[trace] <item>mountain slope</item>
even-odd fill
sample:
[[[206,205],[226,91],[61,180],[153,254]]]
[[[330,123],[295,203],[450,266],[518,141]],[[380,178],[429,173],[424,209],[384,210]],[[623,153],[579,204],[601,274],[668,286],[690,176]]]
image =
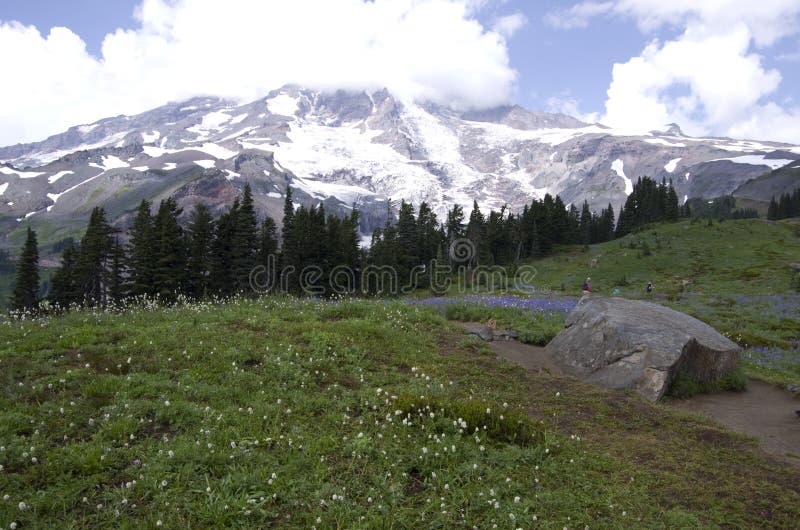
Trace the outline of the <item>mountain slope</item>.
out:
[[[710,197],[734,192],[743,183],[800,159],[800,147],[777,143],[686,137],[676,125],[644,135],[587,124],[567,116],[526,110],[516,106],[461,113],[445,108],[399,100],[385,90],[373,93],[340,91],[328,94],[287,86],[245,105],[213,98],[200,98],[169,104],[136,116],[119,116],[76,127],[37,143],[0,148],[0,229],[14,241],[14,231],[25,219],[44,228],[44,242],[53,242],[80,229],[93,206],[103,205],[122,226],[142,197],[155,201],[174,193],[185,210],[202,200],[218,211],[230,203],[246,180],[252,183],[259,212],[280,219],[285,186],[291,186],[302,203],[323,201],[330,212],[345,213],[355,205],[363,212],[362,230],[365,234],[386,221],[386,200],[428,201],[440,215],[454,202],[470,208],[474,199],[484,208],[499,208],[507,203],[513,210],[547,193],[560,194],[567,203],[581,203],[585,198],[596,210],[611,202],[618,211],[638,176],[673,179],[680,197]]]

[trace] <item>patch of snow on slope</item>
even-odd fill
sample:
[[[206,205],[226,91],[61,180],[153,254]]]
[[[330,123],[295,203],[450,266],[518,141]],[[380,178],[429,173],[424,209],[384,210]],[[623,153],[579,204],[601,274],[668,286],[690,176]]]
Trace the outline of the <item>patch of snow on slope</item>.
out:
[[[174,169],[178,166],[177,165],[176,163],[165,163],[162,169],[166,171],[169,171]]]
[[[281,199],[279,198],[283,198],[283,195],[279,193],[275,192],[268,192],[266,195],[267,197]]]
[[[652,139],[645,139],[644,141],[651,144],[662,145],[670,147],[682,147],[680,148],[686,147],[686,144],[680,143],[670,142],[661,138],[654,138]]]
[[[93,124],[89,125],[82,125],[78,127],[79,132],[83,134],[86,134],[97,128],[98,124]]]
[[[0,184],[0,195],[3,195],[9,186],[9,184],[7,181],[6,183]]]
[[[200,151],[210,155],[215,158],[220,159],[228,159],[236,156],[238,152],[230,150],[213,143],[205,143],[200,147],[192,147],[191,149]]]
[[[98,168],[104,171],[121,168],[127,168],[131,166],[128,163],[115,156],[110,155],[108,156],[102,156],[102,164],[90,163],[89,166]]]
[[[136,166],[138,167],[133,167],[132,169],[140,172],[144,172],[149,170],[149,167],[147,166]]]
[[[148,143],[153,143],[159,140],[160,136],[160,131],[153,131],[152,133],[148,133],[142,132],[141,135],[143,143],[147,144]]]
[[[230,119],[229,123],[232,125],[238,124],[248,117],[248,113],[244,113],[236,116]]]
[[[429,160],[457,165],[462,164],[459,139],[453,131],[441,123],[438,118],[427,112],[422,108],[412,103],[404,103],[403,113],[407,120],[417,132],[428,155]]]
[[[445,190],[441,182],[420,163],[412,163],[389,145],[371,142],[384,131],[363,130],[358,126],[329,127],[301,120],[292,123],[288,135],[290,141],[268,146],[242,144],[243,147],[273,151],[280,165],[301,178],[317,180],[335,175],[339,184],[357,184],[368,181],[372,190],[396,200],[405,199],[417,205],[424,200],[430,203],[438,215],[445,215],[448,204],[454,202],[465,206],[472,205],[472,195],[455,187]],[[445,192],[449,195],[446,203],[443,197]],[[343,173],[346,177],[337,176]]]
[[[201,123],[185,129],[189,132],[194,133],[202,137],[206,137],[208,132],[218,130],[225,124],[229,122],[232,118],[229,114],[221,111],[214,111],[203,116]]]
[[[677,167],[678,162],[683,159],[681,158],[677,158],[669,161],[664,167],[665,170],[670,173],[673,173]]]
[[[237,139],[258,128],[259,127],[253,126],[252,127],[248,127],[237,131],[221,139],[217,140],[218,141],[223,142],[234,139]]]
[[[178,150],[174,150],[166,149],[162,147],[150,146],[143,146],[143,152],[147,155],[153,158],[157,158],[165,154],[172,154],[178,152]]]
[[[682,205],[683,204],[685,205],[688,200],[688,195],[685,195],[683,201]]]
[[[627,177],[624,172],[624,162],[620,159],[616,159],[612,164],[611,169],[619,176],[624,180],[625,184],[625,191],[626,195],[630,195],[633,191],[633,184],[630,178]]]
[[[298,111],[299,107],[298,103],[299,99],[285,94],[280,94],[267,100],[267,108],[270,113],[285,116],[293,116]]]
[[[59,180],[62,177],[67,175],[74,174],[74,172],[72,171],[61,171],[53,175],[48,178],[48,183],[52,184]]]
[[[92,150],[111,145],[123,139],[129,134],[129,131],[124,131],[114,134],[98,142],[90,144],[82,144],[78,146],[67,149],[52,151],[39,152],[23,157],[27,160],[31,160],[35,161],[40,165],[44,165],[59,159],[69,154],[83,150]]]
[[[212,160],[198,160],[194,161],[194,163],[201,167],[208,169],[215,167],[216,162]]]
[[[45,173],[43,172],[25,172],[13,169],[6,167],[0,167],[0,173],[7,175],[16,175],[22,179],[35,178]]]
[[[227,169],[225,170],[227,174],[225,178],[230,181],[234,179],[234,178],[238,178],[242,176],[238,173],[237,173]]]
[[[686,180],[689,181],[690,177],[690,172],[687,172],[685,175]]]
[[[376,195],[374,193],[362,187],[351,185],[336,184],[297,177],[293,179],[293,183],[296,187],[318,199],[323,199],[330,196],[334,196],[346,204],[351,204],[359,200],[359,197]]]
[[[760,165],[767,166],[774,170],[782,167],[790,163],[794,162],[794,160],[780,159],[769,159],[765,158],[765,155],[745,155],[740,157],[717,159],[711,161],[728,161],[739,164]]]

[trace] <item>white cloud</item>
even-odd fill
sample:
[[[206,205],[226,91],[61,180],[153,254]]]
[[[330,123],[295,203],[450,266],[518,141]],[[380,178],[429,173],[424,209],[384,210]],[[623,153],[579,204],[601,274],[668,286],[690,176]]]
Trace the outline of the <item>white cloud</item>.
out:
[[[497,33],[507,38],[511,38],[514,34],[526,25],[528,21],[527,17],[521,13],[516,13],[500,17],[494,22],[492,29]]]
[[[89,56],[81,39],[67,28],[54,28],[44,37],[35,28],[13,23],[0,24],[0,50],[15,50],[15,54],[4,54],[5,81],[0,86],[0,123],[0,145],[40,139],[70,126],[121,113],[137,113],[167,102],[203,94],[250,101],[287,82],[320,89],[374,89],[385,87],[403,96],[463,107],[485,107],[509,102],[516,82],[516,72],[511,68],[505,41],[515,26],[510,20],[496,30],[488,30],[473,18],[476,11],[498,2],[490,0],[280,0],[265,2],[257,0],[144,0],[135,12],[141,26],[134,30],[118,30],[104,39],[101,58]]]
[[[643,131],[662,127],[669,122],[679,123],[686,132],[697,135],[707,134],[777,140],[800,143],[800,108],[785,108],[769,99],[778,89],[782,76],[778,70],[765,68],[762,57],[754,50],[766,50],[781,38],[800,31],[796,23],[800,12],[800,3],[795,0],[720,0],[713,2],[698,2],[694,0],[617,0],[612,2],[585,2],[549,16],[548,23],[561,28],[579,27],[593,16],[610,15],[634,18],[643,31],[651,31],[665,26],[682,28],[679,35],[665,42],[653,41],[637,56],[613,66],[613,77],[601,122],[616,127],[636,127]],[[568,23],[570,12],[576,16],[573,24]]]
[[[607,14],[613,10],[613,2],[584,2],[576,4],[567,9],[558,10],[547,13],[544,18],[545,22],[556,28],[563,29],[583,28],[588,26],[590,19],[598,16]]]
[[[589,113],[583,113],[579,108],[580,102],[568,93],[563,94],[547,98],[546,104],[548,112],[559,113],[574,117],[586,123],[596,123],[599,119],[599,113],[595,112]]]

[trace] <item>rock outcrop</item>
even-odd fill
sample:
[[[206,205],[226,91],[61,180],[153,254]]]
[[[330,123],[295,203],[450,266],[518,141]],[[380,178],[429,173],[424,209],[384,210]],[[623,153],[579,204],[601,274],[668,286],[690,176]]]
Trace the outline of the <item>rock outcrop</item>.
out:
[[[677,374],[685,374],[701,382],[717,380],[737,368],[740,358],[740,347],[703,322],[672,309],[651,303],[617,298],[605,298],[588,296],[583,298],[567,318],[565,329],[547,345],[546,351],[562,370],[583,380],[611,389],[632,389],[649,401],[655,401],[662,397]]]

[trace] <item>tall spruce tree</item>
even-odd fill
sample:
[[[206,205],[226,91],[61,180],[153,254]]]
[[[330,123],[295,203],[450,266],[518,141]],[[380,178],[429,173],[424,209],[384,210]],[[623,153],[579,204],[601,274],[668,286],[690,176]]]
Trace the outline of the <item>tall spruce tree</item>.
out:
[[[28,311],[35,310],[38,306],[38,295],[40,278],[38,261],[39,259],[36,232],[28,225],[24,246],[16,267],[15,283],[10,302],[11,309],[18,311]]]
[[[211,267],[211,249],[214,232],[214,222],[210,212],[205,204],[199,203],[194,208],[190,215],[190,219],[187,229],[188,246],[187,269],[187,294],[196,299],[206,298],[209,294]]]
[[[250,274],[257,264],[258,238],[258,228],[250,183],[246,183],[242,195],[232,242],[232,254],[231,258],[234,278],[234,288],[236,292],[246,292],[249,288],[249,282]]]
[[[184,290],[186,283],[186,259],[185,242],[182,228],[178,222],[178,218],[182,212],[173,197],[161,201],[154,221],[153,230],[153,243],[155,262],[153,272],[153,283],[156,295],[167,301],[173,301]]]
[[[81,295],[77,283],[76,267],[78,254],[78,250],[74,244],[69,244],[62,252],[60,267],[56,271],[52,280],[52,290],[49,297],[55,305],[65,309],[73,304],[81,302]]]
[[[143,199],[139,206],[132,226],[129,231],[129,237],[127,265],[128,273],[128,286],[129,294],[135,296],[155,294],[154,279],[155,256],[153,219],[151,213],[152,204]]]
[[[110,250],[109,265],[108,294],[110,301],[116,303],[122,301],[126,294],[126,289],[124,275],[124,270],[125,254],[123,246],[120,243],[117,234],[113,235],[112,245]]]
[[[86,232],[81,241],[75,267],[76,284],[79,295],[79,302],[90,306],[103,305],[107,303],[110,269],[109,259],[112,254],[113,241],[112,237],[115,232],[106,219],[105,211],[99,207],[95,207],[91,214]]]
[[[277,263],[278,245],[278,241],[276,224],[274,220],[267,216],[262,221],[259,231],[258,241],[257,264],[266,267],[276,267]],[[278,271],[270,270],[270,274],[274,274]],[[272,256],[272,263],[269,262]]]
[[[217,294],[228,296],[235,292],[235,278],[233,274],[233,239],[236,232],[236,225],[238,221],[239,207],[239,200],[237,197],[230,209],[219,217],[217,221],[211,246],[211,267],[210,284],[213,291]]]

